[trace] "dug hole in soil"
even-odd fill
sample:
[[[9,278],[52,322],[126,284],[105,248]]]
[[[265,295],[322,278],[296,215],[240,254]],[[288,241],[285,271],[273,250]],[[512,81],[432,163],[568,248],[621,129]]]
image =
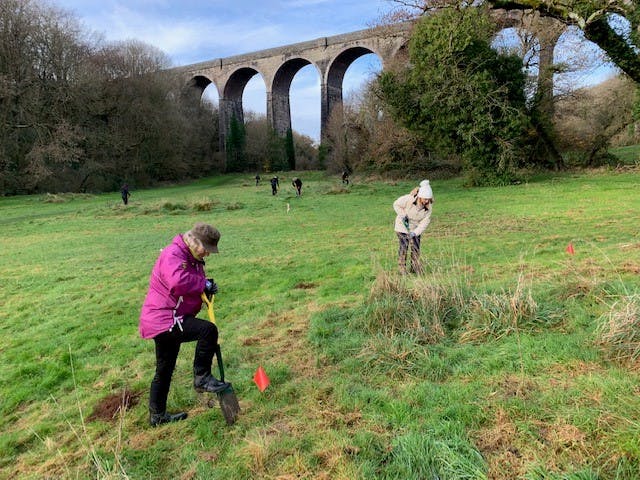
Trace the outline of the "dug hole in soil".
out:
[[[102,420],[111,421],[117,418],[122,409],[126,410],[138,404],[142,392],[138,391],[132,391],[128,389],[125,389],[118,392],[116,392],[100,400],[94,408],[92,414],[86,419],[89,421]]]

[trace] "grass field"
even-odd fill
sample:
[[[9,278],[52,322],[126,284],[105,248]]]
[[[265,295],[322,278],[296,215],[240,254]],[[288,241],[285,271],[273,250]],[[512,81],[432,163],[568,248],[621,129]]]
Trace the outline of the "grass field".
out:
[[[435,198],[433,220],[423,239],[424,276],[398,276],[392,202],[418,183],[356,179],[345,189],[338,178],[302,171],[303,196],[296,199],[289,174],[282,175],[280,193],[272,197],[268,183],[256,188],[251,176],[221,176],[186,185],[134,192],[129,207],[122,206],[118,195],[50,195],[0,199],[0,433],[0,478],[263,479],[640,479],[640,237],[640,171],[632,169],[541,177],[520,185],[500,188],[464,189],[459,180],[432,181]],[[191,388],[192,343],[182,347],[169,398],[169,411],[188,410],[188,420],[156,428],[148,427],[148,389],[154,368],[153,342],[138,338],[137,321],[152,266],[161,248],[197,221],[211,222],[221,230],[220,253],[209,258],[206,269],[220,287],[215,306],[228,380],[232,381],[243,411],[236,425],[227,428],[219,409]],[[261,394],[251,379],[259,364],[265,368],[272,384]]]

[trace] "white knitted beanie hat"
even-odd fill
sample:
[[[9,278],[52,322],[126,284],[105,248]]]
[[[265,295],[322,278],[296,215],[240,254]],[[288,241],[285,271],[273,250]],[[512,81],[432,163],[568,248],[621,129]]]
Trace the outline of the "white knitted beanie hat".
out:
[[[432,199],[433,197],[433,193],[430,185],[429,180],[422,180],[424,181],[420,182],[420,186],[417,197],[428,199]]]

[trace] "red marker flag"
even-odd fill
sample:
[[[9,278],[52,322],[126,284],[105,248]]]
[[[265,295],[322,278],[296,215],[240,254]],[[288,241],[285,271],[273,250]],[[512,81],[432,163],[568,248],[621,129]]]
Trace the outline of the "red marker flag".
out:
[[[575,252],[572,243],[569,243],[566,249],[566,252],[571,255],[574,255]]]
[[[265,371],[262,366],[259,366],[254,375],[253,380],[257,386],[262,393],[269,385],[270,381]]]

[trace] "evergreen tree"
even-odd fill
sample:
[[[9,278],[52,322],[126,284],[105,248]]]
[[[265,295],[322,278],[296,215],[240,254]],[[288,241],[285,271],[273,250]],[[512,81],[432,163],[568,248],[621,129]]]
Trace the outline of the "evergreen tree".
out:
[[[318,167],[323,170],[326,168],[327,164],[327,159],[329,156],[330,151],[330,147],[325,143],[321,143],[318,148]]]
[[[393,113],[408,129],[416,133],[427,149],[442,157],[452,156],[461,158],[470,184],[475,185],[508,183],[514,179],[516,167],[523,161],[527,154],[526,134],[530,125],[526,109],[524,91],[525,80],[521,59],[515,56],[502,55],[491,48],[494,25],[484,9],[471,8],[460,10],[449,9],[432,16],[423,17],[416,26],[409,45],[410,66],[399,72],[385,72],[381,77],[381,90]]]
[[[270,128],[267,145],[267,152],[268,162],[273,172],[274,171],[282,171],[290,169],[285,148],[285,140],[280,137],[274,129]]]

